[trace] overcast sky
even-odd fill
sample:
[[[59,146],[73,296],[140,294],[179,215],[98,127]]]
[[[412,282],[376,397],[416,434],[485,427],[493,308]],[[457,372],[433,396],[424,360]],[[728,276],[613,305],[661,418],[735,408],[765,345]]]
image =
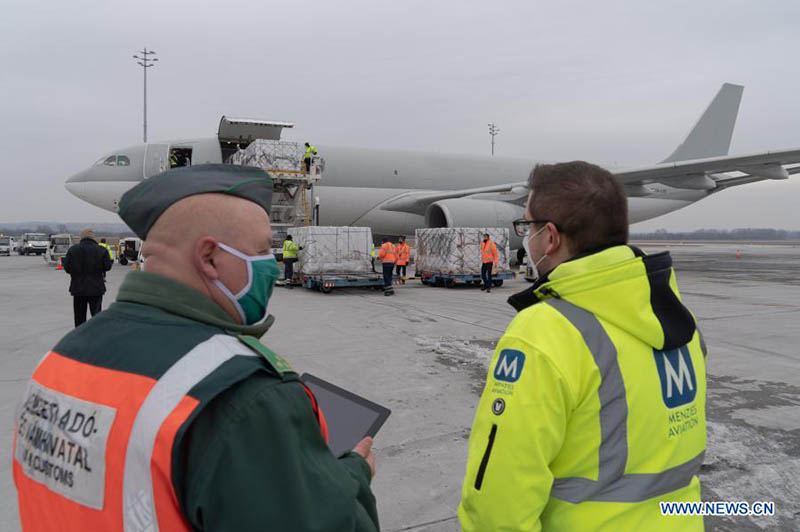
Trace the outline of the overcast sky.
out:
[[[117,221],[116,216],[72,197],[63,187],[64,180],[110,150],[142,142],[142,72],[130,55],[145,45],[157,51],[160,61],[149,73],[149,139],[214,136],[221,114],[293,121],[297,126],[286,137],[323,144],[397,148],[488,155],[490,143],[486,124],[494,120],[502,130],[497,139],[497,154],[550,161],[580,158],[599,163],[637,166],[661,161],[679,143],[724,81],[746,85],[731,149],[732,155],[800,146],[800,76],[798,69],[800,4],[783,0],[629,1],[366,1],[118,2],[4,0],[0,24],[0,95],[4,125],[0,131],[0,220]],[[765,182],[730,190],[664,217],[633,227],[637,230],[663,228],[681,230],[751,226],[800,229],[800,175],[788,182]]]

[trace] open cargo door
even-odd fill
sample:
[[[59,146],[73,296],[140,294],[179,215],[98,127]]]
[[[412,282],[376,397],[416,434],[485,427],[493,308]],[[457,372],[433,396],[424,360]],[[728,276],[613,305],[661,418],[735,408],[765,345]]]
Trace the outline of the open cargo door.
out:
[[[240,118],[233,118],[222,116],[218,130],[218,137],[222,151],[223,161],[226,161],[228,157],[238,149],[243,149],[256,139],[279,140],[283,128],[294,128],[294,123]]]

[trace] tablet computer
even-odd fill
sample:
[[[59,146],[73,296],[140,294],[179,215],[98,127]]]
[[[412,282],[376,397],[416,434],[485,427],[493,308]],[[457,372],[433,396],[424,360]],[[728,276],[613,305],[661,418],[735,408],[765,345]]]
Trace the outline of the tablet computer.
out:
[[[338,457],[351,450],[362,439],[367,436],[374,437],[391,413],[389,409],[375,403],[307,373],[299,378],[313,393],[325,417],[328,426],[329,440],[328,444],[334,456]]]

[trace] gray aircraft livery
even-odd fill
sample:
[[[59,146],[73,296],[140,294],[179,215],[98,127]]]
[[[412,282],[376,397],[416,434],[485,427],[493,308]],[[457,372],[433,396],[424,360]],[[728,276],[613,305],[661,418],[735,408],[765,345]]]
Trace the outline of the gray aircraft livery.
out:
[[[426,227],[511,227],[512,220],[522,217],[527,196],[526,179],[535,162],[530,160],[354,148],[317,145],[325,165],[324,175],[314,190],[320,206],[318,222],[322,225],[371,227],[375,235],[413,235],[415,229]],[[727,156],[743,90],[742,86],[725,83],[682,143],[662,163],[638,168],[609,168],[627,191],[631,223],[647,220],[679,209],[729,187],[770,179],[787,179],[790,174],[800,173],[800,149],[773,151],[741,156]],[[69,178],[65,185],[70,193],[98,207],[114,212],[123,193],[140,181],[167,169],[171,158],[181,158],[186,164],[223,163],[235,152],[257,139],[280,139],[280,131],[292,123],[222,117],[217,137],[140,144],[107,154],[90,167]],[[515,236],[511,246],[517,250],[521,243]]]

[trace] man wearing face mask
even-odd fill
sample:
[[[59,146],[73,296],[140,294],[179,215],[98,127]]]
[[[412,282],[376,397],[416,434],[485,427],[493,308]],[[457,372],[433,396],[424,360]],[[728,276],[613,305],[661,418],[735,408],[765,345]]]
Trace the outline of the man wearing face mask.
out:
[[[692,314],[681,302],[668,252],[648,255],[628,244],[627,200],[622,187],[608,171],[582,161],[559,164],[536,166],[530,176],[525,218],[514,222],[538,279],[532,287],[508,299],[518,313],[497,345],[470,436],[468,463],[458,512],[463,531],[506,530],[703,530],[702,516],[661,516],[659,501],[700,501],[699,472],[706,446],[705,415],[706,390],[705,345]]]
[[[269,214],[273,182],[257,168],[205,165],[175,169],[147,179],[122,196],[119,215],[144,242],[145,270],[128,273],[114,304],[96,319],[64,337],[36,368],[17,414],[13,469],[23,530],[204,530],[208,531],[277,530],[377,531],[378,520],[370,483],[375,466],[369,437],[351,452],[335,458],[326,445],[327,425],[314,397],[285,360],[258,341],[275,320],[266,312],[279,268],[272,253]]]

